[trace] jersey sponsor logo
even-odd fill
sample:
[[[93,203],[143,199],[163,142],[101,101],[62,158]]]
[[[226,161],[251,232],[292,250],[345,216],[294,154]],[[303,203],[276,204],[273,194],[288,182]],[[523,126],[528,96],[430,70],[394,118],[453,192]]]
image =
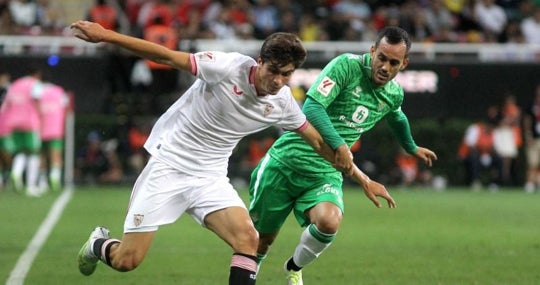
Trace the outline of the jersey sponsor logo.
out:
[[[264,117],[266,117],[271,113],[274,108],[274,106],[270,104],[266,104],[264,110]]]
[[[352,119],[354,122],[359,124],[364,122],[367,118],[369,114],[369,109],[364,106],[358,106],[352,116]]]
[[[338,190],[331,185],[332,184],[327,183],[322,186],[322,189],[317,192],[317,197],[318,195],[327,194],[332,194],[336,196],[340,197],[340,194]]]
[[[136,227],[139,227],[141,225],[144,218],[144,215],[142,214],[134,214],[134,223]]]
[[[233,92],[237,95],[242,95],[244,92],[242,90],[238,90],[238,89],[237,85],[234,85],[233,90]]]
[[[362,92],[362,88],[360,86],[356,86],[358,87],[355,87],[355,90],[351,93],[356,97],[360,97],[360,93]]]
[[[321,82],[319,84],[317,88],[317,91],[321,93],[322,95],[326,97],[328,96],[335,85],[335,81],[326,76],[325,76]]]
[[[201,61],[209,61],[213,62],[215,61],[215,57],[213,53],[211,52],[205,52],[197,54],[198,59]]]

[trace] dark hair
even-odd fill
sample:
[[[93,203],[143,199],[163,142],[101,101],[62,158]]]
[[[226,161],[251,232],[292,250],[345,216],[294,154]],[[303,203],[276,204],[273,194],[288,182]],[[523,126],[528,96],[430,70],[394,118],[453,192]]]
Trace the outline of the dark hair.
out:
[[[406,57],[411,47],[411,41],[409,36],[407,32],[403,29],[399,27],[395,26],[388,26],[383,29],[378,35],[375,43],[375,47],[378,47],[382,39],[385,38],[388,43],[392,45],[398,44],[404,42],[406,46]]]
[[[262,46],[260,52],[260,57],[263,62],[269,62],[278,66],[282,67],[288,64],[292,63],[296,69],[302,65],[306,59],[307,53],[300,40],[296,35],[290,33],[278,32],[279,33],[274,33],[267,37]]]

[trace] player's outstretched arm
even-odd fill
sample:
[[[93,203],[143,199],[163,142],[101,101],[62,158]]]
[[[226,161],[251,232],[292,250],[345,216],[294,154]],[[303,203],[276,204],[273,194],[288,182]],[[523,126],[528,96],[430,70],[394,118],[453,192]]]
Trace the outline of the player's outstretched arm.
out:
[[[414,154],[413,155],[422,161],[427,165],[431,167],[432,165],[434,160],[437,160],[437,155],[432,151],[426,148],[422,147],[418,147],[418,148]]]
[[[363,187],[365,195],[374,203],[376,207],[380,208],[381,204],[377,197],[380,197],[386,200],[389,208],[396,208],[396,203],[386,189],[385,186],[373,180],[372,180],[355,165],[353,163],[352,173],[351,177],[356,181]]]
[[[100,24],[92,22],[79,20],[70,25],[70,28],[74,31],[74,36],[85,41],[93,43],[105,42],[113,44],[126,49],[143,58],[167,65],[173,68],[182,70],[191,71],[190,54],[185,52],[171,50],[163,46],[141,39],[122,34],[108,29],[103,28]]]

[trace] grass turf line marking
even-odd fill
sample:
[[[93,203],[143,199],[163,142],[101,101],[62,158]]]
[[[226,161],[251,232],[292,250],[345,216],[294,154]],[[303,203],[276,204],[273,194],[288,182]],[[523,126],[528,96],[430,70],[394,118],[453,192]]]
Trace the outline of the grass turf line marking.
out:
[[[46,218],[43,222],[23,253],[19,258],[6,283],[6,285],[23,285],[27,274],[30,269],[33,262],[55,225],[61,216],[63,210],[70,200],[73,194],[73,187],[67,187],[54,203]]]

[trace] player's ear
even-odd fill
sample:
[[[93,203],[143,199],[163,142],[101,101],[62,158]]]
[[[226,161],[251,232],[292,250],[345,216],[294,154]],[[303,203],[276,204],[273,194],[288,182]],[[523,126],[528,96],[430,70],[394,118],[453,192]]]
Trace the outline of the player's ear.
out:
[[[408,66],[409,62],[409,58],[407,57],[406,57],[403,62],[402,66],[400,67],[400,71],[403,70]]]
[[[263,61],[261,57],[259,55],[256,60],[257,60],[257,64],[260,65],[262,65]]]

